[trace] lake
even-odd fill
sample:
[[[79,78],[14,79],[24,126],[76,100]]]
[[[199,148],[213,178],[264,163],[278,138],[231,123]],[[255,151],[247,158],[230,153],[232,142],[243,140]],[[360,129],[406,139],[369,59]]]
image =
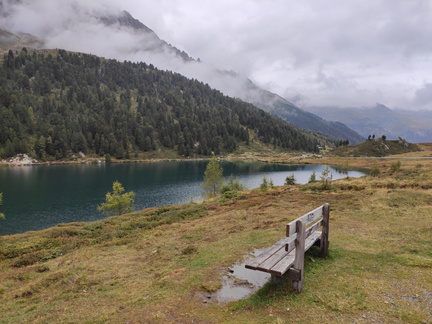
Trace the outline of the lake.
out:
[[[203,175],[208,161],[163,162],[77,165],[44,165],[0,168],[0,192],[3,192],[3,204],[0,209],[6,215],[6,219],[0,220],[0,235],[5,235],[46,228],[61,223],[80,221],[94,221],[107,217],[95,209],[105,200],[105,194],[112,190],[112,183],[117,180],[122,183],[126,191],[136,192],[135,203],[135,210],[166,205],[178,204],[188,202],[191,198],[195,201],[202,201],[200,185],[203,181]],[[223,162],[224,177],[235,176],[249,189],[259,187],[264,175],[276,185],[283,185],[287,176],[294,174],[297,183],[307,183],[312,172],[315,171],[318,179],[326,166],[320,165],[284,165],[253,162]],[[346,177],[359,177],[365,175],[361,172],[357,171],[341,172],[331,168],[334,180]]]

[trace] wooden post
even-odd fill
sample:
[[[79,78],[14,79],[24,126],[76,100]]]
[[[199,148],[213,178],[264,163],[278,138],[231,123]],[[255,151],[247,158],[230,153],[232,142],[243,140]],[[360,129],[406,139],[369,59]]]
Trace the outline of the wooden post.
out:
[[[330,208],[328,203],[325,203],[323,207],[323,219],[322,232],[320,246],[320,256],[322,257],[326,257],[328,253],[329,242],[328,237],[329,239],[329,226]]]
[[[305,231],[306,225],[304,221],[297,221],[296,224],[297,237],[295,241],[296,250],[295,253],[295,260],[293,266],[294,269],[300,272],[300,276],[299,280],[294,280],[292,284],[293,290],[298,293],[301,292],[303,284],[304,268],[305,241]]]

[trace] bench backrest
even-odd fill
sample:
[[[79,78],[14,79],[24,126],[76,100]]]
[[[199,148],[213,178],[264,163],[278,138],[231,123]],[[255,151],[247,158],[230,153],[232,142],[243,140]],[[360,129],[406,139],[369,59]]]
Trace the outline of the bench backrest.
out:
[[[292,221],[286,225],[286,236],[288,237],[292,236],[297,232],[296,225],[297,221],[301,221],[305,223],[306,229],[306,237],[307,237],[311,234],[317,229],[323,225],[322,223],[326,205],[328,206],[328,204],[325,204],[304,215]],[[314,222],[319,219],[321,219],[312,226],[308,228],[309,225]]]
[[[329,231],[329,224],[330,208],[327,203],[302,216],[287,224],[286,229],[286,235],[288,239],[286,246],[286,251],[290,252],[301,243],[303,247],[306,238],[307,239],[313,234],[312,239],[308,242],[314,241],[318,233],[320,237],[320,255],[323,257],[327,256],[329,241],[328,243]],[[318,228],[322,227],[322,232],[315,233]],[[297,259],[297,252],[296,257]]]

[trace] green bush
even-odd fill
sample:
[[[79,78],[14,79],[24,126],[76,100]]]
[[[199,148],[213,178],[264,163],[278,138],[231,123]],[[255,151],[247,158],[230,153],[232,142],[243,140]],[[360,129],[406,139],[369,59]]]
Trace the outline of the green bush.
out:
[[[285,180],[285,184],[286,186],[290,185],[294,185],[296,184],[296,180],[294,174],[290,174],[292,175],[287,176]]]
[[[380,170],[376,167],[372,169],[369,173],[370,176],[376,177],[380,175],[381,174]]]
[[[222,193],[221,198],[224,200],[228,200],[233,199],[238,197],[240,193],[237,191],[226,191]]]
[[[396,162],[392,163],[390,169],[390,173],[393,174],[399,171],[400,171],[401,166],[401,162],[399,160]]]
[[[232,176],[231,175],[227,182],[224,183],[221,188],[221,193],[223,194],[226,192],[231,192],[242,191],[245,189],[243,184],[236,178],[235,178]]]

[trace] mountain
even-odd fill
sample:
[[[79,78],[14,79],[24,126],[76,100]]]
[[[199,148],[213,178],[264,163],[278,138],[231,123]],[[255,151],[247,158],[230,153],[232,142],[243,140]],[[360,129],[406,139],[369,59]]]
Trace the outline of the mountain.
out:
[[[0,51],[6,51],[10,49],[15,50],[20,50],[24,47],[31,49],[38,49],[43,47],[44,42],[36,37],[30,34],[22,33],[13,33],[4,29],[0,29]]]
[[[234,152],[241,146],[247,149],[251,144],[285,150],[294,150],[314,152],[320,143],[317,137],[309,132],[303,131],[252,105],[226,96],[199,81],[188,79],[180,74],[159,70],[151,65],[102,59],[96,56],[59,50],[30,51],[23,49],[19,54],[11,50],[0,60],[0,157],[7,158],[23,152],[42,160],[64,159],[80,152],[101,155],[109,154],[119,159],[130,158],[131,154],[138,156],[143,152],[158,152],[162,150],[176,152],[180,156],[204,156]]]
[[[350,108],[328,107],[311,107],[307,109],[325,119],[341,122],[345,124],[363,136],[367,137],[374,134],[380,137],[385,134],[388,139],[396,139],[400,137],[412,143],[432,142],[432,129],[431,125],[432,119],[430,112],[400,111],[391,109],[381,104],[377,104],[374,108]]]
[[[328,121],[310,112],[304,110],[296,106],[285,99],[273,93],[259,88],[252,83],[250,86],[251,91],[243,99],[270,113],[279,117],[302,129],[308,130],[325,135],[327,135],[337,140],[347,140],[352,144],[357,144],[362,142],[366,139],[342,123]]]
[[[128,11],[122,11],[121,13],[117,14],[104,15],[97,17],[101,23],[108,27],[126,28],[132,30],[135,35],[139,37],[145,35],[145,41],[137,43],[137,49],[126,49],[129,50],[138,50],[148,51],[161,54],[167,52],[177,57],[181,58],[186,62],[195,61],[186,52],[182,51],[168,43],[160,39],[155,32],[138,20],[134,18]]]
[[[217,78],[204,74],[199,74],[197,78],[207,82],[212,86],[230,96],[239,98],[275,115],[297,127],[332,137],[338,140],[349,140],[350,143],[355,144],[365,141],[363,137],[351,129],[339,122],[329,122],[309,112],[303,110],[278,95],[260,88],[249,79],[242,76],[232,71],[215,71]],[[161,40],[153,31],[138,20],[134,19],[128,12],[124,11],[118,16],[113,16],[108,19],[104,18],[101,19],[105,24],[110,25],[116,23],[120,26],[130,28],[136,32],[149,33],[154,39],[158,40],[159,45],[159,49],[168,46],[171,52],[189,62],[194,60],[185,53]]]
[[[286,100],[275,94],[260,88],[247,78],[234,72],[218,70],[198,60],[195,60],[186,53],[159,38],[156,33],[126,11],[117,12],[113,11],[89,11],[75,6],[71,8],[73,18],[54,28],[46,29],[45,34],[39,35],[52,48],[65,48],[70,50],[96,54],[100,56],[113,58],[121,60],[141,61],[154,64],[157,68],[173,71],[204,82],[227,95],[253,104],[275,115],[297,127],[313,131],[340,140],[348,139],[350,143],[358,143],[364,140],[361,136],[341,123],[328,122],[317,116],[301,109]],[[55,29],[55,37],[48,33],[51,29]],[[94,26],[89,30],[89,21],[93,22]],[[71,35],[70,30],[76,32],[75,39]],[[115,46],[116,42],[120,42],[123,46]],[[83,42],[84,37],[87,41]]]

